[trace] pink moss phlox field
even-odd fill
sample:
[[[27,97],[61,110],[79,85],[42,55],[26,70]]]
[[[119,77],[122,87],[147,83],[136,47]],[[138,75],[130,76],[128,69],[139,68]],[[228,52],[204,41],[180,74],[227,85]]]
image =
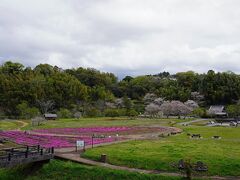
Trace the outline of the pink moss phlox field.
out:
[[[53,147],[57,148],[74,147],[76,143],[77,140],[83,140],[86,144],[87,145],[91,145],[92,143],[92,136],[88,134],[91,134],[96,133],[100,134],[109,133],[116,133],[130,130],[132,128],[122,127],[97,127],[93,128],[62,128],[50,129],[34,130],[34,132],[41,133],[43,134],[33,134],[27,132],[19,131],[4,131],[0,132],[0,137],[8,138],[18,144],[31,146],[34,145],[39,145],[46,148]],[[99,138],[93,138],[93,144],[98,144],[116,141],[117,140],[121,140],[121,138],[106,136],[107,137]],[[66,134],[71,135],[69,136],[57,136],[61,134]],[[76,135],[75,136],[71,136],[72,135]]]

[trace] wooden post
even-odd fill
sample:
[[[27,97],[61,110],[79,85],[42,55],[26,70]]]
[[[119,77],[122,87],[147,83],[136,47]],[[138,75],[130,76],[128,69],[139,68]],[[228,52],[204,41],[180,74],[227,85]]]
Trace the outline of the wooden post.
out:
[[[29,146],[26,147],[25,158],[28,158]]]
[[[40,149],[40,145],[37,145],[37,150],[39,153]]]
[[[107,155],[105,154],[101,154],[101,162],[106,163],[107,161]]]
[[[54,154],[54,147],[51,148],[51,153]]]
[[[93,141],[94,135],[92,135],[92,149],[93,147]]]
[[[26,150],[25,154],[25,158],[28,158],[28,150]]]
[[[43,149],[41,147],[40,154],[41,155],[43,155]]]
[[[11,161],[11,153],[8,153],[8,161]]]

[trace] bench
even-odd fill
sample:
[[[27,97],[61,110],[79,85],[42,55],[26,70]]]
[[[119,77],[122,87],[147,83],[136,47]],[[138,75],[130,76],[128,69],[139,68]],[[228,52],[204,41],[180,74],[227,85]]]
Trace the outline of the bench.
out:
[[[195,171],[202,172],[208,171],[208,169],[207,165],[200,161],[198,161],[195,165],[194,163],[194,168],[193,168]]]
[[[199,134],[192,134],[191,137],[194,138],[201,138],[201,135]]]
[[[211,138],[216,139],[221,139],[221,136],[214,136]]]

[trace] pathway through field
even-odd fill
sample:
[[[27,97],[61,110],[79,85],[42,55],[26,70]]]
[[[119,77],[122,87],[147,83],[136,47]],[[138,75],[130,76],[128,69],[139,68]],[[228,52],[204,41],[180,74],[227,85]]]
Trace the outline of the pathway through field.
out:
[[[195,122],[208,121],[212,120],[210,119],[196,119],[194,120],[185,122],[177,123],[180,125],[188,125]]]
[[[130,168],[125,166],[119,166],[106,163],[104,163],[87,159],[80,157],[80,153],[78,153],[73,151],[71,152],[66,152],[56,153],[55,156],[56,158],[65,160],[69,160],[73,162],[79,163],[87,165],[104,167],[107,168],[117,170],[123,170],[131,172],[135,172],[149,174],[157,174],[165,176],[171,176],[180,177],[184,177],[184,174],[180,173],[169,172],[154,170],[147,170],[134,168]],[[240,177],[232,177],[228,176],[224,177],[218,176],[194,176],[194,177],[203,179],[222,180],[236,180],[240,179]],[[108,143],[108,145],[110,144],[112,143]]]
[[[23,121],[17,120],[15,121],[19,123],[22,125],[18,128],[17,129],[17,130],[21,130],[21,128],[23,128],[27,126],[29,124]]]

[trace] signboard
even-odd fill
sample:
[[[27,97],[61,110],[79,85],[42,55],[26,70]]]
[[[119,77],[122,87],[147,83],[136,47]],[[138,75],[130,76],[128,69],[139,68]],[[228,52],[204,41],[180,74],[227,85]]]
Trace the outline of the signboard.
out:
[[[78,141],[76,141],[76,146],[79,147],[84,147],[85,144],[84,141],[80,140]]]

